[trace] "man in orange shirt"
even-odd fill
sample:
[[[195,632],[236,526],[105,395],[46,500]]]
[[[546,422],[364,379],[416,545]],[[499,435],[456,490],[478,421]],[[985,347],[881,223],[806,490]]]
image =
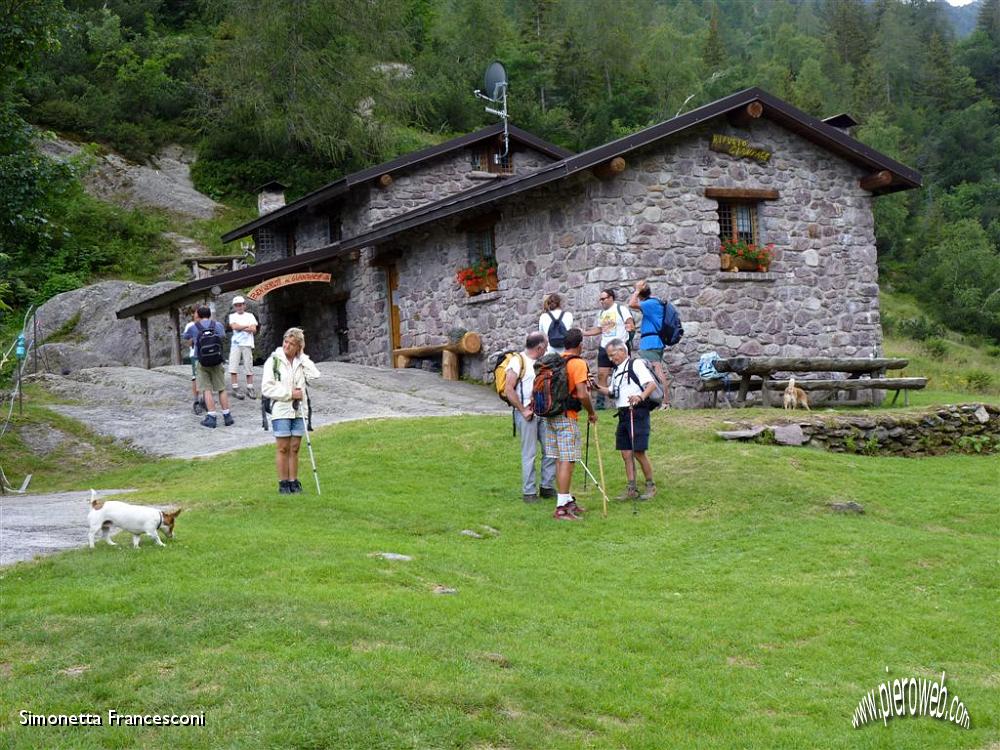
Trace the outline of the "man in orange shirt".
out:
[[[586,409],[590,423],[597,423],[597,415],[590,397],[588,382],[589,372],[585,361],[581,357],[583,334],[579,328],[567,331],[563,356],[566,361],[567,379],[570,398],[566,411],[560,416],[548,418],[548,429],[545,435],[545,456],[556,459],[557,506],[553,516],[556,520],[578,520],[583,511],[576,503],[570,491],[575,463],[581,460],[581,437],[578,419],[580,409]]]

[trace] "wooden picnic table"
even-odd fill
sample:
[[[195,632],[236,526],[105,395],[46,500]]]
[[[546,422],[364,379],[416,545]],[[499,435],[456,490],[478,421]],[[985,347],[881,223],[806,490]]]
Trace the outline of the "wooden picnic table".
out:
[[[904,391],[904,403],[908,406],[908,390],[925,388],[927,378],[886,378],[886,371],[904,369],[909,363],[907,359],[897,358],[763,357],[738,356],[714,361],[716,370],[721,373],[731,373],[741,376],[737,404],[744,405],[748,391],[760,389],[761,393],[761,404],[770,407],[770,394],[784,390],[788,384],[788,379],[774,379],[774,373],[848,373],[848,378],[832,379],[796,379],[796,385],[807,391],[825,391],[830,392],[872,390],[895,390],[894,404],[900,391]],[[725,387],[722,382],[702,388],[716,393]]]

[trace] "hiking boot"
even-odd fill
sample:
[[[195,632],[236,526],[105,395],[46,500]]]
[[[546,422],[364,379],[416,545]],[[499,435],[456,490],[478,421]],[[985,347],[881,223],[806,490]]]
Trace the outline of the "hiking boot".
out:
[[[204,414],[205,410],[204,406],[200,400],[195,400],[193,404],[193,412],[196,416],[200,416]]]
[[[248,384],[246,390],[246,395],[251,399],[257,399],[257,393],[255,388],[252,384]]]
[[[216,416],[212,414],[207,414],[204,418],[200,423],[202,426],[210,428],[217,428],[217,420]]]
[[[565,506],[556,507],[553,517],[555,520],[568,521],[572,521],[581,520],[578,516],[574,514]]]
[[[533,504],[539,502],[539,498],[537,494],[533,493],[526,493],[521,497],[525,503]]]
[[[293,490],[291,488],[289,480],[280,480],[278,490],[279,494],[292,494]]]
[[[656,494],[657,490],[656,485],[654,481],[646,481],[645,487],[645,491],[639,496],[639,499],[645,501],[651,500]]]
[[[291,494],[298,494],[303,492],[302,486],[298,478],[293,480],[289,480],[289,486]]]
[[[555,489],[553,488],[542,487],[540,490],[540,498],[552,498],[556,497],[557,493]]]
[[[623,501],[638,499],[639,495],[636,484],[635,482],[629,482],[625,490],[615,498],[616,500]]]
[[[234,387],[232,391],[234,397],[239,400],[244,400],[245,395],[241,389]]]
[[[229,414],[223,414],[225,426],[232,426],[234,423],[234,419],[230,412]]]

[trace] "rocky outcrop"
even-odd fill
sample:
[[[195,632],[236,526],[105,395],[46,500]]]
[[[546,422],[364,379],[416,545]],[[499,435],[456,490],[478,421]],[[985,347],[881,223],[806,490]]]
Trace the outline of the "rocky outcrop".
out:
[[[824,448],[834,452],[870,455],[924,456],[958,452],[973,454],[1000,453],[1000,406],[973,403],[935,407],[925,411],[900,414],[877,414],[822,416],[810,417],[790,425],[767,426],[717,433],[723,438],[792,445],[807,445]],[[783,439],[791,426],[800,431],[798,440]]]
[[[105,281],[90,286],[56,295],[37,310],[38,371],[58,373],[75,372],[83,368],[117,366],[144,366],[143,342],[139,322],[134,319],[118,320],[116,310],[175,287],[178,282],[162,282],[148,286],[126,281]],[[149,317],[150,349],[152,362],[169,362],[174,337],[167,314]],[[29,371],[33,370],[36,357],[29,358]],[[34,329],[29,326],[28,337],[32,341]]]
[[[83,176],[83,182],[88,192],[98,198],[129,208],[140,206],[159,208],[175,213],[196,218],[211,219],[220,205],[195,189],[190,177],[190,166],[195,157],[180,146],[174,145],[165,148],[146,165],[133,163],[116,154],[106,153],[98,155],[93,169]],[[62,139],[38,141],[39,151],[62,162],[79,154],[83,148],[78,144]]]

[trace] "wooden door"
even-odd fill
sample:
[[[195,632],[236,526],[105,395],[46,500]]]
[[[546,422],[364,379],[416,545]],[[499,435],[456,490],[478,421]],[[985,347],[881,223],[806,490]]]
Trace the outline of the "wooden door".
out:
[[[401,348],[400,328],[400,314],[398,305],[396,303],[396,292],[398,288],[398,271],[395,265],[387,265],[385,268],[387,281],[388,301],[390,312],[389,320],[390,328],[390,336],[391,346],[393,350]],[[392,356],[393,366],[395,366],[395,356]]]

